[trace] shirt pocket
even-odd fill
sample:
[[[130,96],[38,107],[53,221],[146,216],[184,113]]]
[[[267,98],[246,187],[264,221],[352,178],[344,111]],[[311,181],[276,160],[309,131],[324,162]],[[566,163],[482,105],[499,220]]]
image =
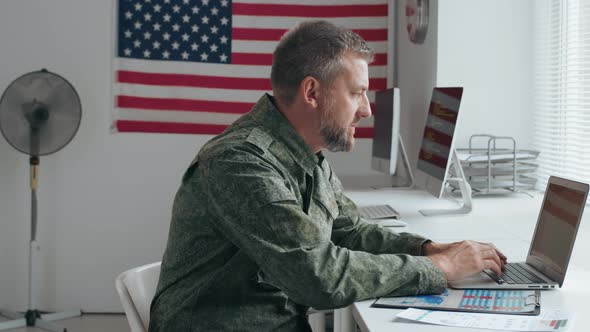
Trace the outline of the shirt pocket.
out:
[[[309,215],[315,222],[320,223],[320,228],[329,230],[328,234],[330,234],[333,222],[339,215],[339,208],[333,191],[326,179],[321,178],[318,182],[312,195],[312,200],[309,211]],[[325,183],[321,183],[321,179],[327,182]]]

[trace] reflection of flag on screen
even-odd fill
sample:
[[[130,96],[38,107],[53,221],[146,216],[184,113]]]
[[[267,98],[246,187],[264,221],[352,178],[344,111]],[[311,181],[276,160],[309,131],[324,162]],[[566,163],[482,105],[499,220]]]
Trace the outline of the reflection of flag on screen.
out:
[[[451,157],[451,153],[453,137],[458,116],[459,108],[463,92],[463,88],[434,88],[425,126],[417,167],[421,170],[443,181]]]
[[[584,192],[567,187],[558,185],[551,182],[548,186],[546,196],[542,210],[544,215],[541,217],[549,218],[550,214],[555,223],[562,222],[568,223],[570,227],[569,231],[574,231],[579,221],[580,207],[582,207],[584,203]]]
[[[113,130],[123,132],[157,132],[214,134],[219,133],[242,114],[247,112],[264,92],[270,92],[270,69],[273,51],[278,40],[287,29],[306,19],[324,19],[352,29],[361,35],[377,53],[375,62],[369,68],[371,90],[386,89],[387,65],[387,0],[216,0],[119,0],[116,15],[116,57],[114,61],[114,89],[115,105]],[[372,137],[372,118],[363,120],[356,133],[360,137]],[[372,102],[375,94],[371,92],[369,96]]]

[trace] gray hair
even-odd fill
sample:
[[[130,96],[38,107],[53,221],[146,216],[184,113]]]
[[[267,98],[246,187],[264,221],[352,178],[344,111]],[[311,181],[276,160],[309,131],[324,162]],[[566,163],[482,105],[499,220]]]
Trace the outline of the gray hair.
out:
[[[273,54],[273,62],[271,72],[271,83],[275,97],[288,106],[293,103],[301,81],[308,76],[314,77],[322,84],[329,86],[338,75],[342,68],[341,61],[344,55],[351,54],[360,57],[371,63],[374,57],[374,52],[360,36],[352,31],[325,21],[307,21],[298,25],[283,36]]]

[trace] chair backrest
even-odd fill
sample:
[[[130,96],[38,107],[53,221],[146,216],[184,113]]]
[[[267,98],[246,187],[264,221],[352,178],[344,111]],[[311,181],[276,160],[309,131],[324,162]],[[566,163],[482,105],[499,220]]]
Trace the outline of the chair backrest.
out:
[[[116,279],[115,284],[132,332],[145,332],[148,330],[149,322],[150,308],[151,302],[155,294],[160,272],[161,262],[156,262],[128,270],[119,275]]]

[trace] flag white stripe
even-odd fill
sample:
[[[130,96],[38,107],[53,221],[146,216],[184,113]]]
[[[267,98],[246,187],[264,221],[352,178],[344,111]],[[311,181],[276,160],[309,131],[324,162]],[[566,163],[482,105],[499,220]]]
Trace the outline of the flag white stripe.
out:
[[[191,75],[220,76],[220,73],[226,73],[231,74],[231,77],[242,78],[270,78],[271,66],[236,65],[218,64],[191,62],[159,61],[150,61],[150,65],[146,67],[145,60],[125,58],[115,58],[113,62],[115,70],[119,69],[123,70],[156,73],[175,73]],[[369,76],[372,78],[387,78],[387,66],[369,66]]]
[[[163,111],[139,109],[121,108],[117,108],[118,116],[119,120],[164,122],[171,123],[179,122],[182,123],[191,123],[214,124],[227,125],[232,123],[239,118],[243,114],[232,114],[209,112],[170,111],[172,110]],[[358,127],[373,127],[373,117],[361,119]]]
[[[225,125],[230,124],[240,117],[243,114],[232,114],[209,112],[172,111],[151,110],[123,108],[118,108],[119,118],[121,120],[144,121],[167,122],[197,123],[210,124],[220,124]]]
[[[115,90],[120,95],[153,98],[191,99],[213,101],[244,102],[256,103],[265,91],[255,90],[221,89],[200,88],[186,87],[169,87],[134,84],[116,83]],[[375,91],[369,91],[367,95],[370,101],[373,102],[375,97]],[[271,90],[267,92],[272,94]]]
[[[361,119],[359,123],[358,127],[373,127],[374,119],[374,117],[372,116],[370,117]]]
[[[195,87],[171,87],[155,86],[136,84],[124,84],[118,83],[117,87],[120,95],[135,96],[139,97],[154,98],[192,99],[200,100],[215,101],[240,102],[249,102],[254,103],[258,101],[262,94],[266,92],[271,93],[271,91],[249,90],[225,89],[193,88]]]
[[[245,53],[273,53],[277,45],[277,41],[255,41],[233,40],[232,43],[232,52]],[[386,40],[381,42],[367,42],[368,46],[373,49],[375,53],[387,53],[388,44]]]
[[[231,77],[242,78],[270,78],[270,66],[236,65],[220,64],[210,63],[192,62],[170,61],[151,61],[147,67],[144,60],[138,59],[128,59],[116,58],[114,61],[115,68],[127,70],[154,73],[174,73],[194,75],[202,75],[223,76],[219,73],[226,73],[231,74]]]
[[[302,22],[310,20],[310,17],[285,17],[238,15],[234,15],[232,21],[232,28],[250,28],[255,27],[258,29],[289,29]],[[350,29],[387,29],[388,19],[386,15],[382,17],[350,17],[326,18],[326,20],[336,25],[345,26]]]

